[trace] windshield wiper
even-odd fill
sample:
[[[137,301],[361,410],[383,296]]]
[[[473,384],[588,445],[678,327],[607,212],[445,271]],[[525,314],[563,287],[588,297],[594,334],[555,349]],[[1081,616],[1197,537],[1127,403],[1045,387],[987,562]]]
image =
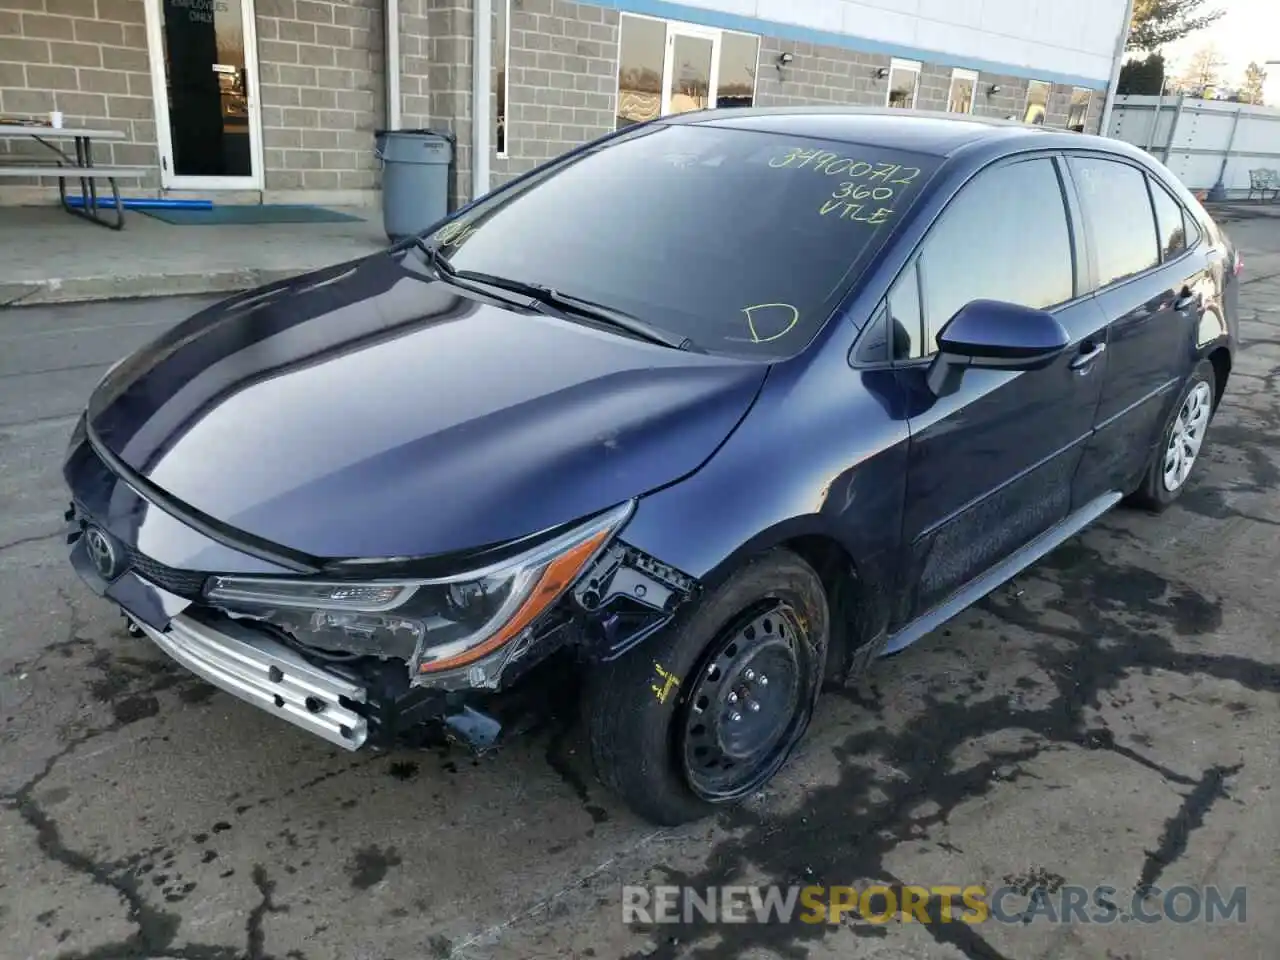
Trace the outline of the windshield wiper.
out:
[[[573,312],[602,324],[620,329],[645,340],[679,350],[701,352],[690,338],[663,329],[633,315],[588,299],[565,293],[549,286],[522,281],[477,271],[461,270],[454,273],[457,278],[485,284],[528,296],[541,303],[563,310]]]
[[[571,311],[603,324],[617,328],[648,341],[680,350],[701,352],[690,338],[672,333],[625,312],[579,297],[561,292],[549,286],[525,282],[480,271],[458,270],[443,254],[440,247],[421,237],[415,237],[414,242],[425,255],[438,276],[450,283],[465,287],[476,284],[527,297],[531,302],[527,306],[535,308],[540,305]]]
[[[429,264],[440,277],[451,281],[458,277],[458,271],[444,255],[441,247],[430,242],[422,236],[415,236],[412,241],[425,256]]]
[[[463,276],[444,255],[440,246],[431,243],[422,237],[414,237],[413,242],[424,255],[439,280],[456,287],[496,298],[526,309],[541,310],[544,305],[540,299],[522,291],[514,291],[510,286],[494,284],[478,277]],[[509,295],[513,292],[523,293],[522,298],[513,298]]]

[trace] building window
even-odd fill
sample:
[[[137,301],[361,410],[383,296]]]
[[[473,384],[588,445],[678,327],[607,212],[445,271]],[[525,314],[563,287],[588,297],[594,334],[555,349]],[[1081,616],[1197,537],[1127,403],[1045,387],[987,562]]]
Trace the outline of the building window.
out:
[[[670,114],[709,108],[753,106],[760,44],[757,36],[623,13],[619,47],[617,129]]]
[[[493,41],[494,45],[495,105],[495,140],[497,157],[507,157],[506,123],[509,111],[509,95],[507,81],[507,66],[509,61],[511,28],[510,17],[510,0],[496,0],[494,5],[496,18]]]
[[[632,124],[654,119],[660,115],[662,97],[666,42],[666,23],[662,21],[623,14],[621,20],[619,55],[617,124],[618,129]]]
[[[886,103],[888,107],[907,109],[914,108],[917,97],[921,67],[919,62],[895,59],[891,62]]]
[[[1072,92],[1067,122],[1067,128],[1075,132],[1083,133],[1085,129],[1089,107],[1093,91],[1085,88],[1074,88]]]
[[[958,68],[953,70],[948,101],[948,112],[966,114],[970,114],[973,108],[974,96],[978,80],[978,72]]]
[[[1023,122],[1028,124],[1043,125],[1045,121],[1049,96],[1051,89],[1051,83],[1032,79],[1029,83]]]
[[[719,108],[736,107],[749,107],[753,106],[760,45],[759,37],[753,35],[724,31],[721,36],[715,107]]]

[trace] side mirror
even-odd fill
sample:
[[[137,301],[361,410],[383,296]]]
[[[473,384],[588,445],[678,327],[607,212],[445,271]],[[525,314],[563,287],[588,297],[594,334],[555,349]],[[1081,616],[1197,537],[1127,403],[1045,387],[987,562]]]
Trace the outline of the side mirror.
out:
[[[965,305],[947,322],[938,335],[938,351],[928,371],[928,386],[935,396],[945,396],[957,390],[964,370],[970,367],[1024,371],[1042,369],[1058,358],[1070,343],[1069,334],[1058,320],[1046,311],[994,300],[974,300]]]

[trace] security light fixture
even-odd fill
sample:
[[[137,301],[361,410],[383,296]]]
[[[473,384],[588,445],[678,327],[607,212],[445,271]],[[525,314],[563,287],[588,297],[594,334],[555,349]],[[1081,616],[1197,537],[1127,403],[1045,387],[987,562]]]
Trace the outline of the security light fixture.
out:
[[[881,67],[876,70],[876,77],[880,79],[884,79],[888,77],[890,73],[890,69],[886,67]]]

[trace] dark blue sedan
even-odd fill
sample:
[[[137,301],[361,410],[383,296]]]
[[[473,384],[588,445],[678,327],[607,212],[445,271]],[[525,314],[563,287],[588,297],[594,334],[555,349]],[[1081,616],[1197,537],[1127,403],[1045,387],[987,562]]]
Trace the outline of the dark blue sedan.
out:
[[[806,730],[819,692],[920,638],[1125,499],[1159,511],[1183,491],[1233,366],[1240,257],[1203,208],[1157,161],[1124,143],[1020,125],[877,110],[742,110],[696,113],[627,128],[544,165],[388,251],[234,297],[188,319],[113,369],[95,390],[66,457],[72,563],[89,585],[123,609],[132,630],[217,686],[348,750],[432,722],[479,746],[501,734],[503,700],[556,669],[584,672],[584,720],[600,777],[646,819],[675,824],[750,795],[775,775]]]

